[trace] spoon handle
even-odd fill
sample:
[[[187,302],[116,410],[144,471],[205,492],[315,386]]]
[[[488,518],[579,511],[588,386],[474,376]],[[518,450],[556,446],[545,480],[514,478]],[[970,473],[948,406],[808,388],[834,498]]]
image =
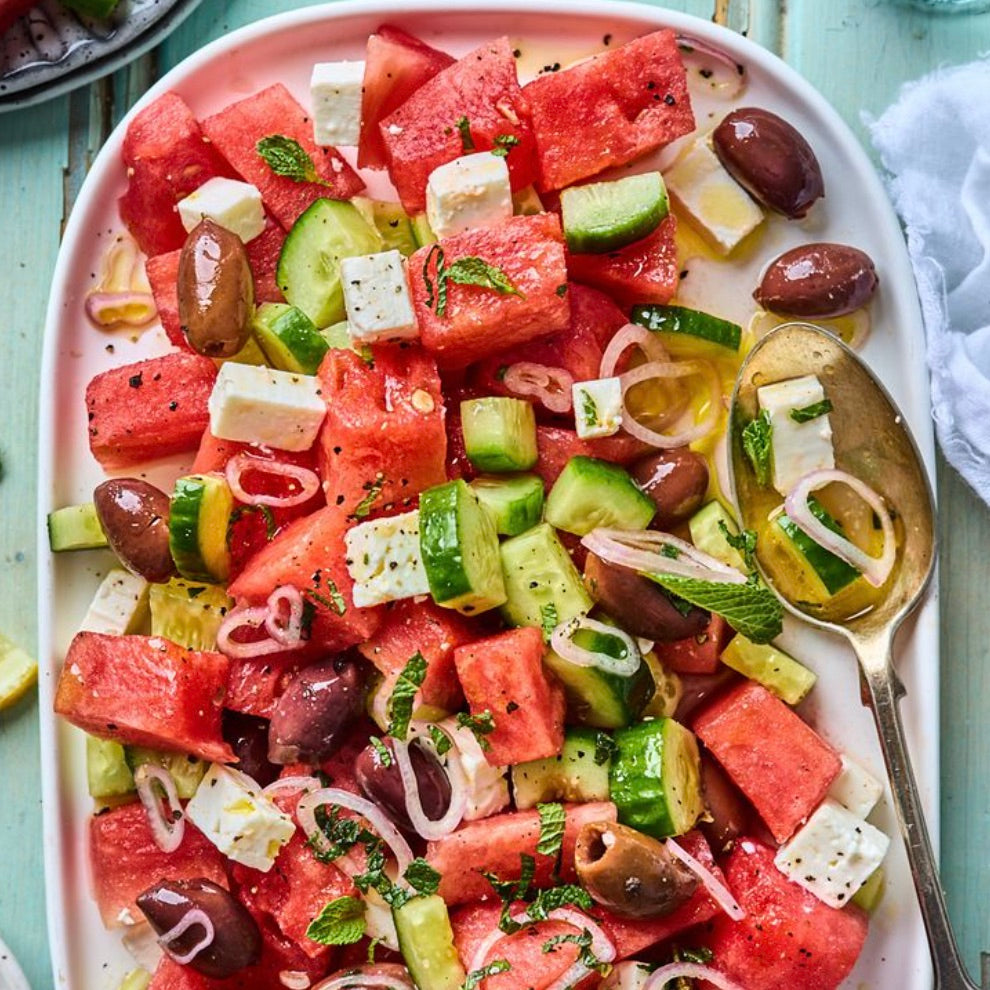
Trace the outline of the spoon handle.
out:
[[[895,807],[908,857],[934,964],[936,990],[980,990],[979,986],[969,979],[959,953],[952,930],[934,856],[906,743],[898,702],[905,691],[892,666],[890,634],[875,639],[855,642],[871,703],[891,784]]]

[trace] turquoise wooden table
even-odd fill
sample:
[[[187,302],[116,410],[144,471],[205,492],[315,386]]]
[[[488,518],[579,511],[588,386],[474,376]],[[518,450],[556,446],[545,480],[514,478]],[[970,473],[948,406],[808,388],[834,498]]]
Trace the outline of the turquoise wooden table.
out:
[[[0,116],[0,347],[0,453],[4,469],[0,485],[0,631],[31,650],[35,644],[35,554],[34,537],[36,415],[41,337],[48,284],[55,260],[60,228],[92,157],[111,126],[152,80],[204,43],[262,16],[305,5],[291,0],[207,0],[157,51],[112,78],[46,104]],[[990,514],[943,461],[939,466],[941,562],[942,730],[941,796],[943,877],[962,948],[973,973],[979,971],[979,949],[990,947],[990,789],[986,770],[990,745],[990,620],[985,559],[990,540]],[[669,0],[666,6],[719,20],[776,52],[821,90],[865,142],[860,111],[879,113],[895,98],[900,84],[938,66],[965,62],[990,49],[990,15],[933,16],[879,0]],[[0,933],[20,959],[34,990],[52,986],[44,919],[37,703],[32,697],[0,716]]]

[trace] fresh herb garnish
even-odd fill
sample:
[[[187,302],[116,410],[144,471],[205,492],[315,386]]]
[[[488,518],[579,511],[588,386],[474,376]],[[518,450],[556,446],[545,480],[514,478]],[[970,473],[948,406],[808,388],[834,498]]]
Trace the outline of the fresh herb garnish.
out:
[[[317,823],[329,845],[326,851],[321,851],[311,840],[310,844],[317,859],[323,862],[332,862],[350,851],[355,845],[378,841],[376,837],[357,820],[349,818],[341,818],[339,809],[334,805],[328,813],[322,805],[316,812]]]
[[[594,428],[599,421],[599,417],[597,405],[591,394],[586,389],[581,389],[581,397],[582,401],[581,412],[585,427]]]
[[[560,803],[537,803],[540,822],[540,833],[536,851],[544,855],[556,857],[561,850],[565,825],[565,810]]]
[[[387,734],[399,740],[405,740],[412,714],[416,692],[423,682],[427,671],[427,661],[418,650],[406,664],[399,675],[386,709],[388,720]]]
[[[290,179],[296,182],[312,182],[327,186],[330,185],[317,172],[311,157],[297,141],[284,135],[275,134],[264,137],[257,142],[256,149],[258,153],[276,174]]]
[[[497,959],[479,969],[474,970],[467,974],[466,980],[462,986],[462,990],[476,990],[482,981],[488,977],[509,971],[512,965],[506,959]]]
[[[540,606],[541,624],[545,639],[549,638],[558,624],[558,612],[555,604],[551,602]]]
[[[758,484],[765,486],[769,485],[771,480],[772,450],[772,427],[768,413],[765,409],[760,415],[746,424],[741,433],[741,440],[743,448],[753,468]]]
[[[362,893],[366,893],[371,889],[375,889],[385,902],[394,908],[402,907],[413,895],[407,889],[394,884],[385,872],[387,860],[382,841],[373,836],[373,842],[366,843],[367,857],[365,873],[356,874],[353,878],[355,884]]]
[[[618,746],[607,732],[600,730],[596,733],[595,744],[594,761],[596,765],[601,766],[609,762],[618,750]]]
[[[829,413],[833,410],[833,404],[827,397],[819,402],[800,408],[794,408],[790,410],[789,415],[794,422],[801,424],[813,420]]]
[[[266,540],[271,541],[275,535],[277,527],[273,511],[269,506],[259,505],[242,505],[235,508],[229,518],[226,538],[228,549],[230,548],[234,525],[241,519],[249,515],[260,514],[265,521]]]
[[[566,282],[557,286],[555,290],[556,295],[561,298],[565,296],[568,290],[568,285]]]
[[[527,911],[529,918],[534,921],[546,920],[551,911],[569,905],[588,911],[592,909],[594,905],[590,896],[582,887],[571,884],[564,884],[554,887],[540,890],[534,898]]]
[[[389,768],[392,764],[393,760],[392,755],[388,748],[378,736],[370,736],[369,741],[371,745],[378,757],[380,765],[385,768]]]
[[[307,589],[302,593],[327,609],[341,616],[347,611],[346,601],[333,580],[328,578],[326,587],[327,595],[323,595],[313,589]]]
[[[342,896],[326,904],[317,917],[312,920],[306,930],[306,936],[313,941],[326,945],[349,945],[357,942],[364,936],[366,927],[364,909],[364,905],[361,899],[353,896]]]
[[[462,149],[465,153],[467,152],[474,151],[476,147],[473,140],[470,129],[470,123],[467,116],[462,115],[456,122],[456,126],[460,134]]]
[[[435,312],[438,317],[446,314],[448,284],[472,285],[490,289],[504,295],[514,295],[525,298],[503,271],[476,256],[466,256],[458,259],[448,266],[445,260],[444,250],[437,244],[433,244],[427,254],[423,266],[423,277],[427,292],[426,305]],[[435,283],[429,274],[435,258]]]
[[[429,734],[434,745],[437,756],[444,756],[450,749],[452,744],[448,735],[436,725],[431,724],[428,728]]]
[[[593,939],[588,929],[583,929],[581,933],[568,933],[552,936],[543,943],[542,950],[545,954],[552,952],[561,944],[576,944],[579,948],[578,959],[587,969],[600,972],[603,976],[611,966],[598,958],[591,949]]]
[[[421,895],[428,896],[437,893],[442,876],[423,858],[417,857],[410,863],[404,874],[404,879]]]
[[[660,552],[663,556],[672,559],[677,559],[680,557],[681,553],[680,549],[674,545],[665,543],[661,545]]]
[[[511,149],[520,143],[520,139],[516,136],[511,134],[499,134],[494,139],[494,146],[490,152],[497,157],[506,157],[509,153]]]
[[[724,520],[718,520],[718,526],[730,547],[734,548],[743,558],[746,566],[750,571],[755,570],[755,553],[757,542],[757,532],[748,529],[738,533],[731,533]]]
[[[481,749],[486,752],[490,750],[490,745],[485,736],[495,730],[495,723],[493,715],[489,709],[476,714],[458,713],[456,719],[458,725],[468,729],[473,733]]]
[[[374,503],[380,496],[384,487],[385,479],[383,473],[378,473],[373,481],[367,482],[363,486],[367,493],[358,504],[353,511],[352,516],[357,519],[363,519],[368,516]]]

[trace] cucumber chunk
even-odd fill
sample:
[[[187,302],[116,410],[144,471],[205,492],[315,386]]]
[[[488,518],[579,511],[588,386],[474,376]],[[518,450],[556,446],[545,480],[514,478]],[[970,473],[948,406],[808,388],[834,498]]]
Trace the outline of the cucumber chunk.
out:
[[[788,704],[796,705],[806,697],[816,682],[817,676],[792,657],[770,644],[757,644],[738,633],[723,651],[720,658],[723,663],[747,677],[761,684]]]
[[[535,215],[545,212],[542,202],[537,191],[533,185],[529,185],[512,193],[513,214],[517,216],[524,215]]]
[[[153,584],[149,591],[151,618],[151,635],[165,638],[188,649],[207,651],[215,649],[218,630],[225,616],[234,603],[221,586],[192,582],[177,577],[164,584]]]
[[[649,304],[632,307],[631,321],[659,334],[662,340],[668,335],[693,337],[735,351],[739,350],[742,332],[740,325],[703,312],[673,305]]]
[[[91,797],[97,800],[123,796],[132,793],[135,789],[132,771],[126,760],[124,747],[119,742],[86,735],[86,767],[88,791]]]
[[[109,545],[99,519],[93,502],[76,505],[66,506],[49,513],[47,521],[50,548],[52,552],[62,552],[101,548]]]
[[[882,865],[873,872],[851,898],[851,902],[868,913],[873,913],[881,902],[885,889],[885,871]]]
[[[316,200],[297,220],[287,235],[281,250],[276,272],[277,283],[288,302],[302,310],[319,329],[346,318],[339,264],[341,258],[376,253],[382,251],[382,239],[376,230],[352,203],[322,198]]]
[[[430,226],[428,218],[425,212],[415,215],[411,219],[413,233],[418,247],[428,246],[438,241],[437,236]]]
[[[834,595],[860,577],[860,572],[813,540],[799,528],[786,514],[783,513],[776,518],[776,527],[786,535],[788,541],[804,561],[814,572],[830,596]],[[814,497],[808,499],[809,508],[814,516],[835,533],[842,534],[842,529],[839,524]]]
[[[745,573],[747,569],[742,555],[728,541],[720,523],[724,525],[730,535],[738,534],[738,527],[731,515],[719,501],[713,500],[705,505],[692,516],[688,523],[692,543],[699,549],[720,561]]]
[[[460,408],[465,450],[468,457],[474,465],[483,471],[498,473],[527,470],[535,464],[538,458],[536,424],[533,406],[525,400],[507,397],[486,397],[461,402]]]
[[[600,761],[596,760],[598,736],[605,734],[593,729],[576,727],[567,730],[560,755],[517,764],[510,769],[515,806],[520,810],[534,807],[537,803],[563,801],[579,803],[608,800],[610,754]]]
[[[169,547],[179,575],[194,581],[221,582],[226,580],[229,572],[230,557],[227,542],[227,534],[233,507],[233,497],[225,478],[218,474],[202,474],[179,478],[176,482],[170,505],[169,530]]]
[[[257,310],[252,322],[252,329],[270,365],[279,370],[310,375],[315,375],[330,345],[307,315],[300,308],[280,303],[264,303]]]
[[[151,980],[151,974],[146,970],[142,968],[137,968],[127,973],[116,990],[146,990],[150,984]]]
[[[694,734],[669,717],[642,722],[615,732],[616,749],[610,769],[610,797],[617,807],[620,822],[657,838],[680,835],[690,830],[706,808],[701,790],[699,751]]]
[[[403,959],[418,990],[460,990],[467,978],[456,949],[446,903],[439,895],[413,897],[392,912],[400,949]]]
[[[535,526],[541,519],[544,501],[544,486],[541,478],[532,474],[501,476],[480,476],[471,481],[470,486],[481,504],[489,514],[498,535],[515,536]]]
[[[673,716],[676,711],[684,692],[683,683],[677,673],[665,667],[654,651],[643,654],[644,663],[648,666],[654,681],[655,689],[653,696],[641,713],[641,717],[664,717]]]
[[[570,459],[557,479],[547,498],[544,515],[547,521],[557,528],[582,537],[597,527],[606,527],[633,530],[643,529],[648,525],[656,511],[655,503],[639,488],[628,473],[622,467],[606,461],[580,455]]]
[[[563,190],[560,197],[564,232],[568,248],[575,253],[603,253],[617,250],[645,237],[654,231],[668,214],[669,207],[666,189],[660,172],[654,171],[616,180],[575,186]]]
[[[540,523],[527,531],[504,542],[499,548],[507,598],[501,610],[504,618],[510,625],[543,627],[546,640],[558,624],[590,611],[593,603],[572,560],[551,526],[546,523]]]
[[[406,258],[421,246],[416,237],[411,219],[399,203],[376,200],[364,197],[353,197],[351,201],[363,215],[367,222],[373,226],[381,237],[384,251],[396,249]]]
[[[490,518],[467,483],[459,479],[429,489],[420,495],[420,549],[431,593],[437,604],[468,614],[475,614],[501,605],[507,599],[500,564],[498,538]]]
[[[184,800],[192,798],[200,782],[205,775],[208,764],[197,757],[183,753],[160,751],[149,748],[129,745],[124,747],[125,759],[132,773],[145,763],[159,766],[166,770],[173,779],[178,797]]]

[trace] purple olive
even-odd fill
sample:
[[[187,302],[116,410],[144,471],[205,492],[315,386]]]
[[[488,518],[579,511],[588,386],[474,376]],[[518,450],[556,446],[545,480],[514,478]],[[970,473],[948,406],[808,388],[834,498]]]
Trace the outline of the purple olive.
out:
[[[103,482],[94,489],[94,505],[101,525],[111,548],[126,568],[152,582],[165,582],[176,572],[169,548],[169,498],[164,492],[145,481],[135,478],[118,478]]]
[[[657,513],[650,525],[652,529],[666,530],[689,518],[701,504],[709,485],[709,471],[705,458],[685,447],[661,451],[638,460],[628,469],[631,475],[645,494],[651,498],[657,507]]]
[[[238,757],[236,768],[250,776],[263,787],[278,778],[281,769],[268,760],[269,728],[269,721],[263,718],[235,711],[224,709],[222,716],[222,729],[223,737]]]

